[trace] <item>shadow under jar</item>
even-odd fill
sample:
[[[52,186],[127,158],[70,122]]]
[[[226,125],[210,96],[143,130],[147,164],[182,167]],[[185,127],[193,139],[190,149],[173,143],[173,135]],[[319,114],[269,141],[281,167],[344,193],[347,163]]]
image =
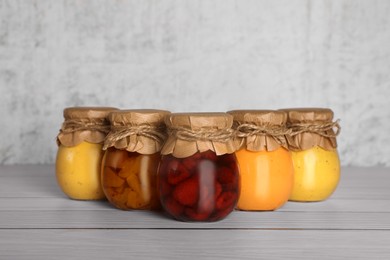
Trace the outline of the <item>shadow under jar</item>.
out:
[[[110,114],[109,119],[111,123],[111,130],[106,139],[104,147],[105,153],[102,164],[102,172],[101,176],[104,193],[111,204],[120,209],[126,210],[145,209],[159,209],[160,205],[156,185],[156,176],[159,162],[161,157],[160,152],[162,145],[166,138],[166,132],[164,122],[164,118],[170,112],[161,110],[122,110]]]
[[[161,203],[166,212],[177,220],[184,221],[216,221],[222,219],[234,210],[237,202],[240,188],[240,179],[232,137],[232,117],[224,113],[192,113],[190,114],[172,114],[166,118],[166,124],[170,133],[167,141],[162,150],[163,157],[158,172],[158,187]]]
[[[289,149],[291,150],[294,167],[294,183],[292,193],[289,200],[303,202],[312,202],[326,200],[336,190],[340,177],[340,163],[337,148],[336,136],[339,134],[340,127],[337,121],[332,123],[333,117],[333,111],[326,108],[296,108],[292,109],[283,109],[288,115],[287,125],[291,131],[291,136],[288,137]]]
[[[56,161],[56,175],[58,184],[64,193],[72,199],[83,200],[97,200],[105,198],[101,185],[100,177],[101,165],[101,161],[104,153],[102,149],[104,140],[109,130],[109,123],[106,118],[110,112],[115,111],[117,108],[97,107],[71,107],[64,109],[64,116],[65,120],[57,137],[58,150]]]

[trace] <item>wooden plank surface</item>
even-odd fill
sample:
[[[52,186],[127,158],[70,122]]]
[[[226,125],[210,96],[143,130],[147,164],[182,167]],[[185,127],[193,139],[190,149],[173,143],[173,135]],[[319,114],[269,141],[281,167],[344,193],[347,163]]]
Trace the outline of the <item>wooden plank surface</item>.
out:
[[[341,230],[390,230],[390,213],[379,213],[373,212],[369,213],[305,212],[234,212],[225,219],[215,223],[189,223],[179,222],[171,219],[162,214],[151,212],[128,212],[116,210],[110,211],[105,211],[81,210],[77,211],[57,210],[52,210],[48,211],[2,211],[0,219],[0,228],[27,228],[32,229],[37,228],[41,229],[54,228],[67,228],[80,229],[84,228],[93,229],[140,229],[144,228],[173,229],[184,229],[188,228],[195,229],[199,228],[228,229],[314,229],[320,230],[324,229]]]
[[[55,210],[63,210],[65,209],[69,211],[85,210],[106,211],[115,209],[106,201],[76,201],[60,196],[62,197],[42,198],[41,197],[35,198],[0,198],[0,204],[1,206],[0,211],[13,211],[26,210],[30,211]],[[380,199],[371,200],[367,199],[356,200],[340,199],[332,199],[319,203],[305,203],[289,202],[277,211],[288,212],[386,212],[390,212],[390,200]]]
[[[73,230],[7,230],[0,232],[0,239],[2,243],[0,250],[0,259],[131,259],[262,259],[327,259],[389,259],[390,253],[390,235],[381,231],[363,231],[299,230],[164,230],[155,229],[139,230]]]
[[[350,167],[342,169],[342,177],[339,187],[333,196],[326,201],[317,203],[298,203],[290,202],[276,212],[249,212],[235,211],[223,221],[212,223],[184,223],[173,220],[160,212],[136,211],[123,211],[115,209],[105,201],[73,201],[63,195],[56,183],[53,165],[26,165],[24,166],[0,166],[0,259],[107,259],[129,257],[136,259],[186,259],[190,258],[259,259],[351,259],[390,259],[390,170],[386,168],[364,168]]]

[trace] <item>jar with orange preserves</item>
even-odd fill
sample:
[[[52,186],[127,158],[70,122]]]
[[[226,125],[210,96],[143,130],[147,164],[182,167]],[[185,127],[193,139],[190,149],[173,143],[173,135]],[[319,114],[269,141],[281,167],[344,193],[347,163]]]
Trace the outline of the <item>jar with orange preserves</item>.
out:
[[[228,112],[228,113],[234,116],[234,123],[233,127],[236,131],[236,140],[237,150],[236,155],[240,169],[241,179],[241,191],[237,206],[237,209],[251,211],[264,211],[275,210],[283,205],[288,201],[292,188],[294,175],[293,166],[291,155],[287,148],[286,135],[288,131],[286,127],[286,122],[287,116],[285,112],[269,110],[237,110]]]
[[[160,159],[160,150],[166,138],[166,132],[164,122],[164,118],[170,112],[162,110],[123,110],[109,114],[109,120],[111,123],[111,130],[106,139],[103,149],[106,150],[102,165],[102,182],[104,193],[111,204],[120,209],[126,210],[137,209],[159,209],[160,205],[156,187],[156,177],[158,166]]]

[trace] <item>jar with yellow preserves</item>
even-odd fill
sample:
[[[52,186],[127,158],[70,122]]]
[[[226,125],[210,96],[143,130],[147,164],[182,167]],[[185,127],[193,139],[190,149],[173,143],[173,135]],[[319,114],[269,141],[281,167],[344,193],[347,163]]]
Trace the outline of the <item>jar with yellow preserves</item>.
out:
[[[236,131],[236,135],[235,140],[237,152],[235,153],[237,158],[241,176],[241,191],[237,206],[237,209],[251,211],[263,211],[276,210],[287,202],[291,193],[293,182],[293,165],[291,155],[287,148],[286,134],[288,133],[286,126],[286,122],[287,116],[285,112],[269,110],[237,110],[228,112],[235,117],[233,127]]]
[[[116,108],[100,107],[72,107],[64,109],[64,116],[65,120],[57,137],[58,150],[56,161],[56,175],[58,184],[64,193],[72,199],[83,200],[97,200],[105,198],[101,185],[100,178],[100,170],[103,153],[102,148],[104,140],[109,130],[109,123],[106,118],[110,112],[116,110]]]
[[[290,198],[291,201],[311,202],[325,200],[334,192],[339,182],[340,176],[340,163],[337,148],[336,136],[339,134],[340,128],[338,121],[333,122],[333,111],[325,108],[298,108],[294,109],[283,109],[288,115],[288,126],[292,134],[288,138],[289,147],[292,152],[295,174],[294,186]]]
[[[111,130],[105,141],[104,150],[106,150],[102,165],[102,182],[104,193],[111,204],[120,209],[126,210],[141,209],[156,209],[160,208],[159,198],[157,193],[156,180],[157,171],[161,156],[160,151],[167,136],[165,128],[164,119],[170,112],[162,110],[124,110],[114,112],[109,115],[109,120],[111,124]]]

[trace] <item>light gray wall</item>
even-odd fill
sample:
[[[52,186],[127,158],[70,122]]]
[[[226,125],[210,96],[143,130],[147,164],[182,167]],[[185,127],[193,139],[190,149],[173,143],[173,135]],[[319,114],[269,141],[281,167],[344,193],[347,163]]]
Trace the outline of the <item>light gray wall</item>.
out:
[[[222,0],[178,0],[174,1],[158,0],[121,1],[93,0],[28,0],[0,0],[0,164],[31,163],[54,163],[56,150],[55,137],[62,121],[62,108],[76,105],[108,105],[123,108],[161,108],[176,111],[221,111],[244,108],[276,108],[300,106],[330,107],[341,120],[342,133],[339,137],[339,149],[343,165],[390,165],[390,0],[327,0],[274,0],[270,1]]]

